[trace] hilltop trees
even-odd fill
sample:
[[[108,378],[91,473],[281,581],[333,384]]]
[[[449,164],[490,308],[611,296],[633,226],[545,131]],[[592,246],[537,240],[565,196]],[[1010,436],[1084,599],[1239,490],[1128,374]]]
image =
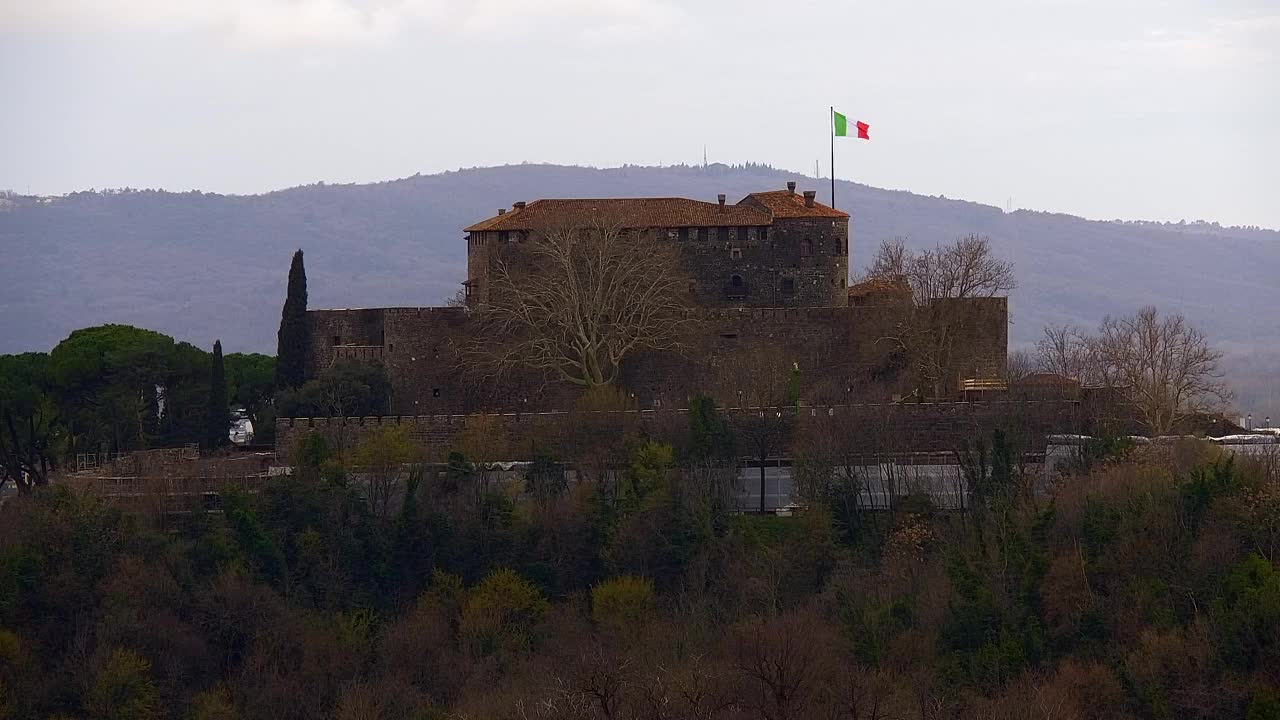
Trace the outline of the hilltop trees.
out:
[[[611,385],[618,379],[623,360],[637,352],[676,349],[693,320],[688,316],[685,298],[688,283],[681,270],[675,245],[660,241],[648,232],[621,228],[604,218],[590,223],[556,229],[518,247],[520,258],[506,257],[494,271],[488,301],[476,308],[480,328],[465,354],[481,371],[496,375],[524,367],[587,388]]]
[[[1155,307],[1146,306],[1131,315],[1105,318],[1094,335],[1071,326],[1049,326],[1037,347],[1038,362],[1042,370],[1078,380],[1085,384],[1096,384],[1119,388],[1133,418],[1153,435],[1172,433],[1180,422],[1195,414],[1216,409],[1231,396],[1219,367],[1223,352],[1211,347],[1203,333],[1188,324],[1182,314],[1162,315]]]
[[[0,356],[0,484],[11,480],[24,493],[34,486],[46,484],[49,470],[54,468],[65,439],[57,406],[50,394],[49,359],[43,352]]]
[[[1037,367],[1042,371],[1077,380],[1087,385],[1102,380],[1096,376],[1100,370],[1092,340],[1084,330],[1071,325],[1052,326],[1045,327],[1043,336],[1035,345]]]
[[[289,273],[286,299],[283,307],[279,329],[275,383],[278,390],[298,388],[303,384],[305,377],[305,363],[308,339],[306,326],[307,284],[303,259],[303,252],[300,248],[293,255]]]
[[[154,446],[196,442],[203,438],[207,415],[209,355],[188,343],[178,343],[164,334],[124,325],[105,325],[76,330],[49,353],[51,383],[69,433],[69,451],[92,452],[103,450],[121,452]]]
[[[1155,434],[1170,433],[1178,422],[1195,413],[1208,410],[1230,397],[1218,366],[1223,354],[1210,346],[1202,333],[1189,325],[1181,314],[1161,316],[1156,308],[1148,306],[1129,316],[1104,318],[1094,344],[1102,374],[1129,390],[1128,397],[1137,419]]]
[[[224,360],[220,340],[216,340],[214,345],[211,366],[204,446],[211,451],[224,445],[229,441],[228,432],[230,425],[227,385],[225,375]]]
[[[910,301],[904,305],[891,333],[883,339],[908,356],[921,391],[935,398],[946,397],[954,391],[953,384],[972,359],[960,351],[973,324],[982,320],[982,306],[960,301],[1001,296],[1016,287],[1012,263],[995,257],[987,238],[970,234],[950,244],[919,252],[907,248],[901,239],[884,241],[865,273],[865,279],[905,285],[910,291]]]
[[[152,447],[168,447],[198,443],[210,450],[227,443],[230,418],[228,375],[235,375],[237,401],[260,412],[270,391],[271,357],[228,355],[238,360],[228,374],[218,341],[212,354],[159,333],[125,325],[103,325],[76,330],[47,354],[0,355],[0,482],[13,481],[24,491],[46,482],[48,472],[77,453],[121,453]]]

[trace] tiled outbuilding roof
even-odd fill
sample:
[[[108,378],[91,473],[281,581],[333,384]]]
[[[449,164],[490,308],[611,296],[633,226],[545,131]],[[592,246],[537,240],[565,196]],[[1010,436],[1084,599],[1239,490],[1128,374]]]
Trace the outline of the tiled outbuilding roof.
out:
[[[848,295],[852,298],[876,295],[885,296],[901,296],[910,297],[912,292],[909,286],[904,278],[872,277],[850,285],[848,289]]]
[[[772,216],[766,211],[750,204],[724,205],[681,198],[619,198],[615,199],[546,199],[530,202],[525,207],[513,209],[465,228],[465,232],[539,230],[580,225],[601,221],[629,228],[670,227],[759,226],[772,224]]]
[[[806,206],[804,197],[800,194],[786,190],[751,193],[738,204],[745,204],[752,199],[772,213],[775,218],[817,217],[840,218],[848,218],[848,214],[815,201],[812,206]]]

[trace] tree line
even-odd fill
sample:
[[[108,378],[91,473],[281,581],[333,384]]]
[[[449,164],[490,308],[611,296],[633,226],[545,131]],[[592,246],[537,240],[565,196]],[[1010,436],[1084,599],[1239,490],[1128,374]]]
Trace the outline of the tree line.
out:
[[[121,325],[105,325],[77,330],[48,353],[0,355],[0,481],[14,483],[22,490],[47,483],[51,472],[81,453],[109,454],[149,448],[197,444],[212,450],[229,443],[230,407],[242,407],[256,421],[270,400],[273,359],[264,355],[234,353],[223,357],[220,342],[215,342],[212,353],[152,331]]]
[[[592,427],[593,444],[578,449],[573,483],[556,458],[540,456],[519,480],[504,480],[483,458],[504,455],[480,429],[460,439],[445,465],[423,465],[401,427],[341,451],[318,433],[300,439],[294,471],[251,494],[226,491],[215,510],[198,501],[177,522],[130,514],[62,484],[41,489],[0,506],[0,718],[225,719],[499,719],[930,720],[946,718],[1280,718],[1280,567],[1280,468],[1274,458],[1234,459],[1194,440],[1164,450],[1117,447],[1075,468],[1046,495],[1005,432],[982,438],[959,453],[975,499],[965,514],[939,510],[924,496],[905,497],[885,512],[847,506],[864,480],[816,451],[806,454],[802,510],[790,518],[734,513],[722,500],[731,478],[714,461],[736,443],[715,408],[701,404],[675,447],[626,429]]]

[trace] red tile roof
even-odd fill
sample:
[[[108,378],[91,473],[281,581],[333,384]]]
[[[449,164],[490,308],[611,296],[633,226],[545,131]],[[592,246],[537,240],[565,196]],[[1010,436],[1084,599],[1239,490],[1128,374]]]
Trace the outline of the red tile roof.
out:
[[[812,207],[806,206],[804,198],[800,192],[793,193],[786,190],[759,192],[749,194],[740,204],[753,200],[769,210],[775,218],[816,217],[841,218],[848,218],[848,214],[815,201]]]
[[[900,296],[910,297],[912,292],[905,279],[901,278],[874,277],[849,285],[848,292],[849,297],[863,297],[871,295]]]
[[[766,211],[750,204],[724,205],[681,198],[622,198],[618,199],[546,199],[530,202],[522,209],[514,209],[467,227],[464,232],[536,230],[585,224],[598,219],[630,228],[665,227],[761,226],[771,224],[772,216]]]

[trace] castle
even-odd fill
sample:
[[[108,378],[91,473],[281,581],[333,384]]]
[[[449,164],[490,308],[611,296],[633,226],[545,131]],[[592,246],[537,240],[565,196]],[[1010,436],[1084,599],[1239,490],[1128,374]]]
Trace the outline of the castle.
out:
[[[736,403],[733,387],[722,382],[724,371],[751,353],[766,352],[783,357],[799,371],[797,392],[802,403],[817,405],[894,402],[918,393],[899,349],[884,341],[895,334],[902,299],[893,288],[871,284],[849,287],[849,214],[817,202],[813,191],[798,192],[791,181],[785,189],[753,193],[730,205],[722,194],[715,203],[680,198],[554,199],[521,202],[465,229],[468,255],[463,304],[443,307],[308,310],[310,342],[306,369],[310,377],[341,360],[382,363],[392,383],[391,412],[396,415],[459,415],[480,412],[534,412],[573,409],[579,388],[532,375],[504,379],[499,388],[468,375],[458,351],[477,330],[470,308],[488,300],[497,263],[513,256],[553,228],[584,223],[604,215],[627,229],[650,232],[678,247],[680,261],[690,280],[689,297],[703,328],[684,351],[637,353],[624,361],[620,383],[639,409],[685,407],[690,395],[706,392],[728,407]],[[961,398],[966,389],[999,387],[1006,363],[1007,305],[1004,297],[964,299],[970,306],[945,386],[945,399]]]

